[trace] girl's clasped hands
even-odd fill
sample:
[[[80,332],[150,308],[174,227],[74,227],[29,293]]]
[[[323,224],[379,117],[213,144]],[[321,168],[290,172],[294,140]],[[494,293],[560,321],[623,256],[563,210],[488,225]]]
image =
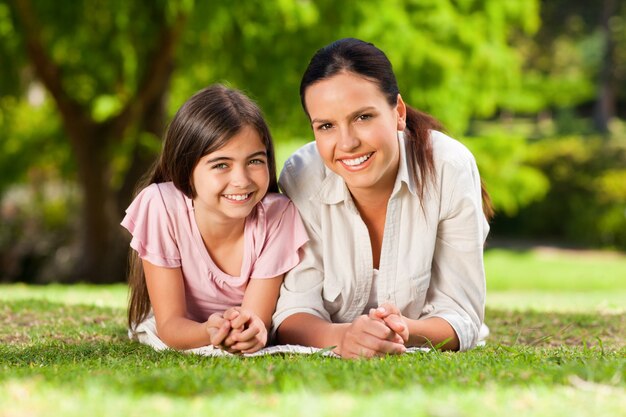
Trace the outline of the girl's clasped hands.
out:
[[[261,319],[255,314],[248,310],[238,307],[233,307],[228,309],[223,313],[213,313],[206,322],[206,328],[209,335],[211,345],[218,347],[228,352],[237,354],[250,353],[257,351],[265,346],[267,342],[268,336],[267,328]]]

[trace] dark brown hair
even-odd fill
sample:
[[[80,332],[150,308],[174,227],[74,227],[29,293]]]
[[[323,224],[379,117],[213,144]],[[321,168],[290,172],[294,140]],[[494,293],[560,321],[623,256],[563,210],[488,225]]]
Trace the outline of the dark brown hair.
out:
[[[397,104],[399,89],[391,63],[383,52],[372,44],[353,38],[345,38],[336,41],[318,50],[312,58],[303,76],[300,86],[300,93],[301,103],[308,116],[305,100],[305,92],[308,87],[317,82],[331,77],[342,72],[347,72],[355,74],[375,83],[386,98],[389,105],[393,106]],[[409,168],[421,200],[422,199],[429,180],[434,177],[435,171],[430,130],[443,130],[442,126],[434,117],[406,105],[406,127],[404,131],[405,143],[409,164]],[[488,219],[492,218],[493,212],[489,196],[481,183],[483,210]]]
[[[151,183],[173,182],[174,186],[192,200],[196,195],[192,179],[192,173],[199,160],[204,156],[219,149],[227,144],[229,140],[247,126],[256,130],[266,148],[269,174],[269,183],[268,192],[278,192],[276,172],[275,153],[269,129],[258,106],[242,92],[219,85],[213,85],[198,92],[183,104],[172,120],[167,130],[162,151],[157,161],[138,186],[138,192]],[[130,256],[128,325],[132,328],[145,319],[149,313],[151,307],[141,261],[136,251],[131,249]]]

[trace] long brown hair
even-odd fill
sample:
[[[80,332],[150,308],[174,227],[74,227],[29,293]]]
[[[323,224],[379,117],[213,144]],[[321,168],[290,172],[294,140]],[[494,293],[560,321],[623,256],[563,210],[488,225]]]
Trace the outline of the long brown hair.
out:
[[[305,100],[305,93],[307,88],[317,82],[331,77],[342,72],[347,72],[356,74],[375,83],[386,98],[389,105],[393,106],[397,104],[399,90],[396,78],[390,62],[384,53],[372,44],[353,38],[345,38],[336,41],[318,50],[312,58],[303,76],[300,86],[300,92],[301,104],[308,115]],[[423,199],[426,187],[430,179],[434,178],[435,170],[430,130],[443,130],[442,125],[432,116],[406,105],[407,111],[404,135],[410,173],[416,186],[419,197]],[[483,211],[488,220],[492,218],[493,212],[491,200],[481,180],[481,187]]]
[[[162,152],[152,168],[139,183],[137,191],[141,190],[151,183],[173,182],[174,186],[192,200],[196,195],[192,179],[193,170],[202,157],[221,148],[246,125],[256,130],[266,148],[269,174],[269,183],[268,192],[278,192],[276,173],[275,151],[269,129],[258,106],[242,92],[219,85],[213,85],[198,92],[183,104],[172,120],[166,132]],[[151,306],[141,261],[137,252],[131,249],[129,264],[130,268],[128,280],[130,291],[128,311],[128,325],[132,328],[144,320],[150,312]]]

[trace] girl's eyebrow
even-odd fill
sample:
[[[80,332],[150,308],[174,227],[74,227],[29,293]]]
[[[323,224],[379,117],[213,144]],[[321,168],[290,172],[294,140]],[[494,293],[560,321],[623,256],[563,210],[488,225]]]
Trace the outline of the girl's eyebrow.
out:
[[[231,161],[235,160],[235,158],[224,156],[219,156],[217,157],[206,161],[207,164],[210,164],[222,161]],[[265,151],[259,151],[248,155],[246,159],[248,159],[260,156],[267,156],[267,152]]]

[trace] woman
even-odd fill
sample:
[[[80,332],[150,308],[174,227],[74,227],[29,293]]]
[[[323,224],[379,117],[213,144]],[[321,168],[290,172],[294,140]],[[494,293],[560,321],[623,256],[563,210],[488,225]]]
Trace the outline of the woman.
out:
[[[441,127],[434,119],[407,106],[401,97],[391,65],[384,53],[371,44],[355,39],[341,39],[319,50],[312,59],[302,79],[300,90],[302,105],[310,120],[316,141],[298,150],[286,163],[279,182],[282,189],[296,204],[307,228],[310,240],[301,263],[286,275],[274,318],[274,327],[279,342],[324,347],[334,346],[334,352],[344,357],[368,357],[405,352],[407,346],[435,346],[452,350],[466,350],[476,345],[484,316],[485,284],[482,249],[489,228],[482,206],[481,182],[474,158],[464,146],[438,131]],[[485,213],[490,213],[488,197],[485,192]]]

